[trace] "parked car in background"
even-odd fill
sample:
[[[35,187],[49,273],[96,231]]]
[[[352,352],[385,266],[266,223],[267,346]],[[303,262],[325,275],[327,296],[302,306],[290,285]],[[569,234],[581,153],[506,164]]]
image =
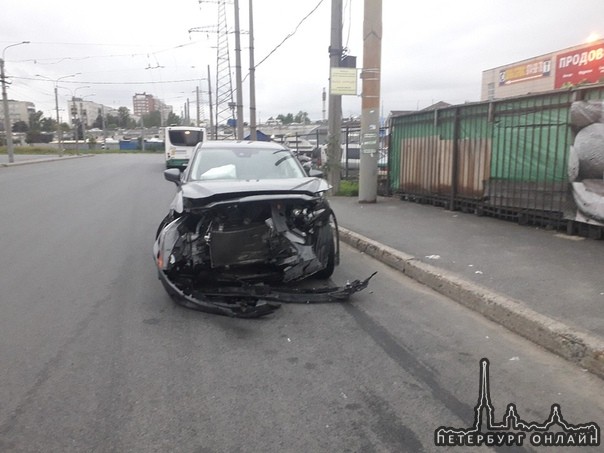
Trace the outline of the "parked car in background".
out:
[[[353,144],[341,145],[342,150],[340,164],[341,174],[345,175],[346,169],[358,171],[360,167],[360,153],[361,149],[359,144],[355,143]],[[320,159],[318,163],[320,167],[327,163],[327,144],[320,146]]]
[[[348,174],[358,175],[360,169],[361,153],[361,145],[357,143],[352,143],[347,145],[341,145],[342,149],[342,153],[340,161],[340,168],[341,176]],[[388,152],[386,148],[378,150],[378,168],[380,172],[384,172],[387,170],[388,160]],[[320,146],[320,158],[316,164],[317,168],[321,168],[327,161],[327,145]]]
[[[312,143],[308,140],[297,135],[287,135],[283,137],[283,144],[291,150],[298,155],[303,155],[308,157],[312,157],[313,152],[316,148],[316,145]]]

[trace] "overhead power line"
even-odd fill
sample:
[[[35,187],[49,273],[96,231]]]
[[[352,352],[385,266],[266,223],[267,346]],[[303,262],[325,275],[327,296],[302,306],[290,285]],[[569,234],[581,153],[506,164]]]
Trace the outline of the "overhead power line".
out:
[[[266,60],[275,52],[290,38],[295,35],[302,23],[306,21],[319,7],[325,0],[320,0],[318,4],[305,16],[304,16],[296,26],[293,32],[289,33],[284,39],[259,62],[254,66],[258,67],[261,64]]]
[[[198,82],[200,78],[195,78],[191,79],[172,80],[160,81],[139,81],[117,82],[84,81],[68,81],[66,80],[60,82],[63,84],[79,84],[102,85],[130,85],[153,84],[178,83],[191,82]],[[22,80],[43,81],[49,81],[46,79],[39,78],[23,77],[11,76],[11,78],[16,79]]]
[[[72,56],[62,57],[35,58],[31,59],[17,60],[12,61],[15,63],[20,63],[31,62],[36,63],[47,62],[44,64],[57,64],[67,60],[75,61],[79,61],[92,59],[109,58],[114,58],[147,56],[150,54],[157,54],[174,50],[180,48],[187,47],[201,42],[203,41],[192,41],[189,42],[154,51],[148,51],[137,53],[126,53],[102,55],[92,55],[77,57]],[[112,46],[108,44],[86,44],[84,45],[103,46]],[[78,45],[83,45],[79,43],[65,43],[63,44]],[[60,43],[42,43],[45,44],[62,44]],[[143,46],[134,46],[138,48]]]

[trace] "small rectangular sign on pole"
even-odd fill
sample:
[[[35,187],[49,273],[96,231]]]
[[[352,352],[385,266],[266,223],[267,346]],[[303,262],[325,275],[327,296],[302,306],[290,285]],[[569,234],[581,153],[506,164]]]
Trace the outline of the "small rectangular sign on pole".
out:
[[[358,77],[356,68],[331,67],[330,70],[330,95],[357,95],[357,81]]]

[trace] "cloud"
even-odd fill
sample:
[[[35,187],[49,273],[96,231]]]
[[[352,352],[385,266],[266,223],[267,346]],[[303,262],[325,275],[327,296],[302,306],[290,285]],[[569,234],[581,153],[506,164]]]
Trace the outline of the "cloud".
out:
[[[108,0],[91,8],[89,3],[64,0],[59,5],[46,2],[18,2],[11,5],[9,18],[0,30],[0,46],[4,47],[15,42],[30,40],[31,44],[9,49],[6,53],[7,73],[14,78],[8,92],[11,98],[30,101],[47,113],[54,110],[53,82],[45,81],[80,72],[78,77],[61,81],[60,102],[64,103],[76,87],[90,85],[95,101],[112,106],[131,106],[133,93],[146,91],[162,98],[179,112],[187,97],[194,99],[195,86],[207,87],[207,68],[210,64],[213,90],[216,91],[217,35],[210,31],[189,33],[190,28],[216,25],[218,12],[216,4],[187,0],[170,3],[149,0],[142,8],[140,3]],[[576,5],[560,0],[511,0],[500,2],[479,0],[403,2],[399,0],[383,0],[382,82],[381,93],[385,111],[421,108],[440,100],[455,103],[479,100],[481,75],[483,70],[579,44],[593,31],[604,37],[601,0],[583,0]],[[284,12],[282,0],[254,1],[255,63],[272,53],[256,70],[257,108],[265,118],[283,113],[306,111],[314,120],[322,117],[322,88],[328,86],[331,1],[288,2]],[[362,66],[363,0],[346,0],[343,18],[343,40],[350,53],[357,56],[358,67]],[[360,114],[360,98],[353,96],[343,98],[343,115]],[[248,73],[248,34],[241,37],[243,75]],[[240,0],[242,30],[248,30],[247,2]],[[229,38],[233,84],[235,64],[233,34]],[[233,29],[233,10],[229,5],[226,17],[229,28]],[[244,85],[245,110],[248,115],[248,84]],[[317,10],[306,19],[302,20],[319,3]]]

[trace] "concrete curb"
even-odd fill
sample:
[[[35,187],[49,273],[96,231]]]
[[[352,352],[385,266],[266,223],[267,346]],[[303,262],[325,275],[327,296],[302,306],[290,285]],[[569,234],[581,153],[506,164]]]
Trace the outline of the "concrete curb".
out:
[[[72,155],[60,157],[44,158],[10,163],[0,163],[0,167],[9,167],[25,165],[33,164],[37,163],[50,162],[64,160],[68,160],[77,158],[92,157],[95,155],[93,154],[84,154],[80,155]]]
[[[574,328],[534,311],[521,302],[497,293],[479,285],[464,280],[456,275],[422,262],[416,258],[342,227],[340,227],[340,239],[346,243],[427,286],[497,323],[581,367],[604,379],[604,339],[587,332]]]

